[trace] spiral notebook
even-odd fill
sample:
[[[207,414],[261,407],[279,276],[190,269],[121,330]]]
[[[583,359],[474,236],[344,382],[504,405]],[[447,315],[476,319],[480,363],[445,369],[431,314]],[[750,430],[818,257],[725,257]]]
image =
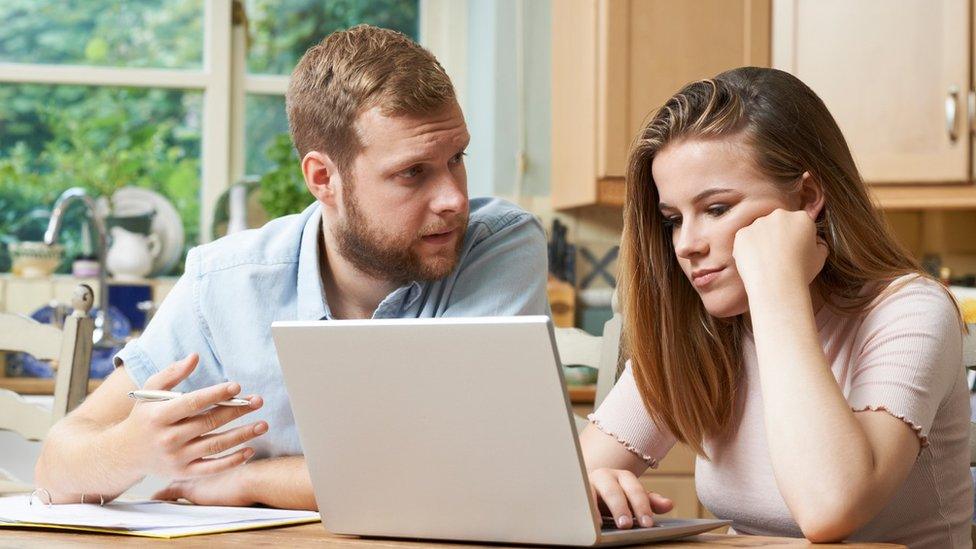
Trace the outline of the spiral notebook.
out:
[[[317,522],[321,519],[317,512],[248,507],[206,506],[147,500],[139,501],[114,501],[103,506],[98,504],[67,504],[51,505],[42,503],[26,494],[0,497],[0,527],[64,529],[160,538],[171,538]]]

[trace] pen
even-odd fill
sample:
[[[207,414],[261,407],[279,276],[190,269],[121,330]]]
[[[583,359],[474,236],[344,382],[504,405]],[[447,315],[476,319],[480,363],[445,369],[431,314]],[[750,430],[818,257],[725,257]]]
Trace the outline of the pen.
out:
[[[128,392],[128,397],[141,401],[152,402],[156,402],[165,401],[177,398],[185,394],[180,392],[156,390],[137,390]],[[234,398],[216,403],[217,405],[235,407],[250,406],[250,401],[239,398]]]

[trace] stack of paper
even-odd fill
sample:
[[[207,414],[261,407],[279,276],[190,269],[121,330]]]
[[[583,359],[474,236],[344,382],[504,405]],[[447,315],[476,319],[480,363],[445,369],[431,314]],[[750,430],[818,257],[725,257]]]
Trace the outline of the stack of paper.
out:
[[[156,501],[117,501],[101,506],[97,504],[76,504],[48,505],[40,503],[36,497],[31,506],[29,495],[0,496],[0,527],[8,526],[43,528],[58,528],[166,538],[315,522],[320,520],[319,514],[314,512],[245,507],[228,507],[187,505]]]

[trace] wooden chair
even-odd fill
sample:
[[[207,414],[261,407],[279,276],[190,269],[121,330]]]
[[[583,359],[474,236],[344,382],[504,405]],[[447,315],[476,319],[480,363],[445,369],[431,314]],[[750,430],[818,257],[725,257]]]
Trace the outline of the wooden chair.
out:
[[[12,431],[31,441],[42,440],[52,425],[81,403],[87,394],[92,349],[93,321],[89,316],[93,301],[93,291],[88,285],[78,285],[72,300],[74,311],[66,320],[62,329],[46,324],[39,323],[27,317],[8,313],[0,313],[0,350],[25,352],[40,360],[50,360],[56,368],[53,405],[51,409],[29,402],[20,395],[10,390],[0,388],[0,430]],[[8,492],[31,491],[30,487],[8,478],[0,472],[0,493]]]
[[[577,328],[555,328],[556,345],[562,365],[578,365],[589,366],[597,369],[598,373],[593,409],[596,409],[612,388],[621,372],[620,345],[622,322],[616,291],[611,301],[613,317],[605,323],[602,336],[595,336]],[[589,423],[587,419],[577,414],[576,419],[577,430],[581,431]]]

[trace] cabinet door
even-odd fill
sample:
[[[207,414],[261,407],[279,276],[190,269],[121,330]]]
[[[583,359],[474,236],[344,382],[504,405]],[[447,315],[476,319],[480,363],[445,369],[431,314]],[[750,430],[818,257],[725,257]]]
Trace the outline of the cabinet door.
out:
[[[870,183],[940,183],[969,181],[970,146],[966,99],[970,81],[970,0],[773,0],[773,66],[791,72],[812,88],[823,100],[836,119],[847,140],[865,180]]]
[[[686,83],[743,65],[770,65],[770,0],[560,0],[552,2],[552,138],[551,192],[553,206],[558,209],[598,204],[621,205],[623,201],[623,182],[630,146],[647,119],[662,103]]]
[[[551,167],[550,184],[553,206],[557,208],[574,207],[596,202],[596,88],[597,70],[596,55],[597,33],[597,0],[558,0],[551,5],[551,39],[552,49],[551,66],[552,110],[551,131]]]
[[[629,146],[648,120],[661,105],[684,85],[695,80],[712,77],[725,70],[742,66],[770,66],[770,0],[698,0],[677,2],[672,0],[608,0],[603,11],[604,44],[599,60],[603,66],[601,85],[598,89],[601,140],[597,158],[599,177],[621,177],[625,175]]]

